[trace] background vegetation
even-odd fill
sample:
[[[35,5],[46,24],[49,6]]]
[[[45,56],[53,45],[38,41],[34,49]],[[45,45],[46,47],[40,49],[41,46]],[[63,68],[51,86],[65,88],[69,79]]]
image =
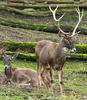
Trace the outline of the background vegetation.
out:
[[[77,52],[75,53],[67,53],[67,61],[64,66],[63,72],[64,72],[63,78],[64,82],[64,86],[65,94],[64,96],[60,96],[59,82],[58,78],[58,74],[55,70],[54,78],[55,76],[54,85],[54,95],[48,92],[43,88],[42,87],[40,93],[37,88],[38,87],[29,87],[22,86],[22,88],[19,84],[13,83],[11,85],[7,85],[2,81],[5,79],[4,70],[4,65],[2,59],[1,59],[0,60],[0,100],[86,100],[87,98],[87,47],[87,1],[85,0],[1,0],[0,3],[0,49],[4,48],[4,50],[7,50],[6,54],[10,54],[19,53],[17,60],[13,60],[12,63],[13,67],[25,68],[30,68],[34,70],[37,70],[36,66],[36,57],[34,53],[35,46],[37,42],[44,39],[49,40],[56,42],[57,42],[61,39],[59,38],[57,32],[58,34],[57,26],[48,7],[50,5],[51,5],[53,10],[56,6],[58,3],[59,7],[56,16],[59,17],[65,12],[66,13],[63,19],[60,23],[63,30],[72,34],[72,32],[78,20],[78,17],[76,12],[75,9],[78,5],[80,6],[80,10],[84,9],[84,15],[82,20],[77,30],[77,31],[81,31],[77,38],[76,39],[76,43],[75,47],[77,48]],[[22,59],[20,61],[19,57],[20,58]],[[30,61],[35,61],[33,62]]]
[[[0,81],[0,96],[0,100],[10,100],[8,99],[13,100],[44,100],[42,99],[50,100],[48,99],[53,100],[68,100],[66,99],[71,100],[85,100],[87,95],[87,77],[86,79],[87,75],[86,76],[87,72],[87,62],[85,61],[80,61],[80,64],[77,60],[75,61],[70,61],[66,62],[66,63],[63,70],[64,72],[63,78],[64,82],[64,84],[65,96],[62,96],[61,98],[60,94],[59,83],[58,77],[58,73],[55,71],[54,89],[54,95],[53,95],[45,90],[44,88],[41,88],[41,92],[37,91],[37,87],[21,87],[17,84],[14,83],[9,86],[10,85],[6,86],[3,82],[3,84],[1,84],[2,81]],[[11,62],[14,67],[18,67],[25,68],[25,66],[28,68],[33,68],[31,69],[36,70],[36,62],[25,61],[21,60],[15,60]],[[0,62],[0,71],[3,72],[4,70],[3,62],[1,60]],[[1,76],[6,77],[2,74],[0,74],[0,75]],[[0,80],[1,80],[3,79],[0,77]]]

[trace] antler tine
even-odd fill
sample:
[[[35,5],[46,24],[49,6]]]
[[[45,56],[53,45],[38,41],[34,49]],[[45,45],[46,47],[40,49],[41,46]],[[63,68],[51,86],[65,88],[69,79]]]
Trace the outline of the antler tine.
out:
[[[65,13],[58,19],[56,19],[56,13],[58,6],[57,4],[57,6],[54,11],[53,9],[52,11],[51,6],[49,6],[49,8],[53,15],[54,20],[57,22],[58,22],[62,19],[65,14]]]
[[[65,12],[59,19],[58,24],[58,28],[61,33],[65,36],[69,35],[70,34],[65,32],[60,28],[60,24],[59,23],[61,19],[62,19],[65,14]]]
[[[58,28],[61,33],[65,36],[69,35],[69,33],[64,32],[60,27],[59,21],[58,23]]]
[[[51,7],[50,5],[49,8],[53,15],[54,20],[56,21],[60,21],[58,20],[57,20],[55,14],[57,10],[58,6],[58,4],[55,10],[50,9],[52,8]]]
[[[71,36],[74,36],[76,33],[75,32],[76,32],[76,30],[82,19],[83,16],[83,9],[82,9],[82,14],[80,14],[80,10],[79,7],[76,9],[77,12],[79,17],[78,23],[77,23],[76,27],[75,27]],[[77,32],[77,33],[79,33]]]
[[[60,27],[59,22],[63,17],[65,14],[65,12],[60,18],[56,19],[56,13],[58,6],[57,4],[57,6],[54,11],[53,9],[52,11],[51,6],[49,6],[49,8],[53,15],[54,20],[57,22],[58,22],[58,28],[61,33],[65,36],[69,34],[69,33],[64,32]]]

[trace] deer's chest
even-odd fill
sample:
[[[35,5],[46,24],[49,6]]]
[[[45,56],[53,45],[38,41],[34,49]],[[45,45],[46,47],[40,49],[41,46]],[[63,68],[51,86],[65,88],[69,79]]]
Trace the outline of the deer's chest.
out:
[[[55,69],[58,70],[62,68],[66,60],[66,57],[64,55],[63,57],[53,58],[54,57],[50,58],[49,62],[50,66],[51,66]]]

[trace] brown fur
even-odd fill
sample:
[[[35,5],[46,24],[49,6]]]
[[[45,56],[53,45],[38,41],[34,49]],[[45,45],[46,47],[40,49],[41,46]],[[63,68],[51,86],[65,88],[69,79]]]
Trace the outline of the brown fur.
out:
[[[38,85],[37,76],[37,72],[28,68],[17,68],[11,73],[13,73],[12,78],[13,81],[17,83],[26,84],[30,83],[30,84],[34,85]]]
[[[74,47],[73,42],[71,37],[68,39],[65,38],[67,37],[63,38],[59,43],[56,43],[46,40],[39,41],[35,48],[35,52],[37,57],[37,65],[38,79],[40,85],[40,83],[40,79],[42,79],[45,87],[48,91],[52,91],[53,75],[53,70],[55,70],[59,71],[60,75],[59,76],[60,85],[62,94],[64,92],[63,89],[62,84],[60,83],[64,83],[62,81],[62,69],[64,64],[66,60],[66,54],[65,56],[66,52],[62,49],[65,47],[69,49],[73,49]],[[50,73],[50,85],[48,85],[45,79],[46,79],[46,76],[49,71]],[[67,42],[67,41],[70,43],[69,45]],[[43,66],[43,70],[42,68]],[[40,86],[39,84],[39,88]]]
[[[11,65],[11,60],[16,58],[18,55],[19,54],[14,54],[13,56],[5,54],[4,50],[3,52],[2,50],[3,60],[4,62],[5,72],[7,83],[11,81],[22,84],[29,84],[34,85],[38,85],[37,72],[31,69],[27,68],[13,68]]]
[[[8,83],[10,81],[11,81],[21,84],[29,84],[37,86],[38,84],[37,76],[37,72],[28,68],[14,68],[10,67],[10,70],[5,69],[5,74],[7,78]]]
[[[20,83],[22,85],[28,85],[28,84],[32,85],[36,85],[37,87],[38,83],[38,79],[37,72],[31,69],[27,68],[13,68],[11,65],[11,60],[16,58],[18,55],[19,54],[14,54],[13,56],[5,54],[5,53],[3,50],[2,53],[4,60],[3,58],[4,62],[5,72],[7,83],[11,82],[12,81],[18,83]],[[48,82],[49,85],[49,79],[50,78],[46,77],[46,81]],[[40,85],[44,85],[43,84],[42,80]]]
[[[37,65],[38,79],[39,83],[38,85],[40,88],[40,79],[42,78],[44,85],[47,90],[52,91],[52,85],[51,83],[53,83],[53,71],[55,68],[58,72],[59,70],[59,80],[61,92],[61,94],[64,92],[63,87],[62,75],[63,75],[62,69],[64,64],[66,60],[66,55],[65,57],[66,52],[66,48],[69,49],[71,49],[71,51],[75,51],[76,49],[74,47],[74,38],[76,34],[76,30],[81,21],[81,20],[83,16],[83,11],[82,9],[82,14],[80,14],[79,6],[76,10],[77,14],[78,12],[79,19],[77,24],[73,31],[71,37],[70,34],[63,31],[60,27],[60,23],[59,23],[61,19],[62,19],[65,14],[63,14],[60,18],[56,19],[56,13],[58,6],[58,4],[55,10],[52,10],[51,6],[49,6],[49,8],[53,15],[54,20],[56,21],[59,32],[59,36],[62,36],[63,37],[61,41],[59,43],[55,43],[47,40],[43,40],[39,42],[38,43],[35,49],[35,51],[37,58]],[[46,80],[46,73],[47,75],[49,71],[50,73],[50,82],[51,85],[49,86]],[[43,66],[43,71],[42,69]],[[78,31],[77,33],[79,33]]]

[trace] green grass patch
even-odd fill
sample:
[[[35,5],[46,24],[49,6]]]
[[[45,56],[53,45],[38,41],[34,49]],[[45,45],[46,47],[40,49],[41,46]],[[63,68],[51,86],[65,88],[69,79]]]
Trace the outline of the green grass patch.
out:
[[[71,54],[67,54],[67,58],[69,59],[73,59],[86,60],[87,58],[87,54],[83,54],[73,53],[69,53]]]
[[[47,8],[42,8],[35,10],[35,9],[31,7],[32,8],[26,8],[22,10],[11,7],[8,7],[7,11],[16,13],[29,16],[36,17],[41,17],[45,16],[43,17],[52,16],[52,14],[49,9],[50,8],[45,9]],[[73,8],[61,8],[63,9],[59,8],[61,9],[57,11],[57,15],[58,14],[66,12],[71,12],[76,10]]]
[[[87,44],[77,45],[79,44],[75,45],[76,48],[78,53],[87,53]]]
[[[27,51],[29,54],[30,52],[33,53],[35,52],[35,47],[37,43],[38,42],[20,42],[6,41],[2,41],[1,43],[0,41],[0,46],[8,47],[6,48],[10,51],[19,51],[17,50]],[[87,44],[81,44],[83,45],[77,44],[75,46],[77,51],[75,52],[80,53],[85,53],[86,55],[87,51]]]
[[[13,67],[24,68],[30,68],[34,70],[36,70],[36,62],[27,61],[25,60],[12,60],[12,62],[11,62]],[[4,70],[4,65],[2,60],[0,60],[0,72],[3,72]]]
[[[17,59],[18,58],[19,59],[23,59],[31,61],[36,61],[36,55],[33,53],[34,54],[30,53],[26,53],[28,54],[17,52],[15,52],[7,51],[6,54],[10,55],[14,55],[12,54],[17,53],[18,55]],[[68,53],[67,55],[66,53],[66,58],[70,60],[72,59],[77,60],[75,59],[80,60],[87,60],[87,54],[83,54],[71,53],[73,54]],[[0,55],[1,60],[2,58],[2,56]]]
[[[1,45],[2,45],[8,48],[8,50],[13,51],[21,50],[26,51],[27,49],[27,52],[34,52],[35,51],[35,47],[37,43],[35,42],[19,42],[7,41],[3,41],[2,43],[1,41]]]
[[[38,24],[32,24],[25,21],[11,18],[4,18],[0,17],[0,24],[2,25],[14,27],[28,29],[34,30],[47,32],[54,33],[58,33],[57,26],[56,25],[52,25]],[[61,24],[61,27],[63,30],[69,32],[67,31],[72,32],[72,30],[73,30],[75,26],[70,24],[70,25]],[[81,34],[87,34],[86,30],[87,32],[87,28],[84,26],[82,27],[78,27],[77,31],[81,31]]]
[[[64,86],[65,94],[64,96],[60,96],[59,82],[58,77],[58,73],[56,70],[54,73],[54,93],[53,95],[45,90],[44,88],[41,88],[41,92],[37,91],[37,87],[29,88],[31,87],[21,87],[17,84],[14,84],[10,87],[5,87],[4,85],[0,83],[0,99],[3,100],[1,99],[9,100],[10,97],[10,100],[43,100],[43,99],[45,100],[49,98],[53,100],[56,100],[58,96],[58,100],[68,100],[66,99],[73,100],[80,100],[86,98],[87,98],[87,86],[86,88],[87,82],[87,77],[86,79],[87,75],[80,72],[84,71],[83,72],[87,71],[87,62],[85,61],[69,61],[65,63],[63,70],[63,76]],[[12,65],[13,67],[24,68],[30,68],[34,70],[36,70],[36,66],[37,66],[36,62],[32,62],[20,60],[14,60],[12,61]],[[4,70],[4,66],[2,60],[0,60],[0,71],[3,72]],[[14,98],[16,99],[11,99]],[[2,67],[2,71],[1,69]],[[0,78],[1,80],[1,76]]]
[[[32,61],[36,61],[36,55],[31,53],[28,53],[28,54],[16,52],[18,55],[18,56],[19,59],[23,59]],[[5,52],[9,55],[13,55],[15,53],[13,52],[7,51],[9,52]]]

